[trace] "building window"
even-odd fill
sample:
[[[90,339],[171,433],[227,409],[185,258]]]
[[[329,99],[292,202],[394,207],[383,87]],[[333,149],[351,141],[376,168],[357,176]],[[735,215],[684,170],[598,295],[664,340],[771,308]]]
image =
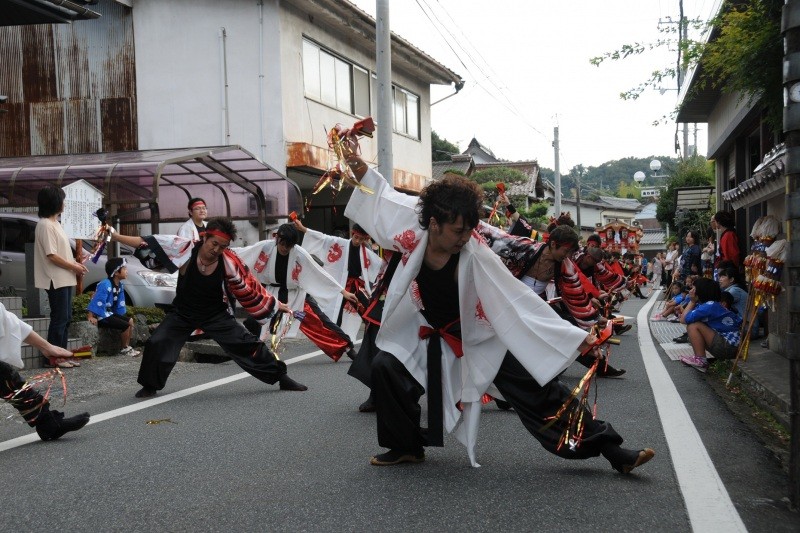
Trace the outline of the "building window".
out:
[[[375,116],[377,111],[377,79],[375,74],[332,53],[309,40],[303,38],[303,72],[305,96],[340,110],[360,117]],[[392,87],[394,131],[418,139],[420,138],[419,123],[419,96],[393,85]]]
[[[306,96],[347,113],[362,116],[368,116],[364,111],[370,109],[370,96],[368,88],[368,76],[366,70],[343,59],[322,48],[314,42],[303,39],[303,71],[305,94]]]

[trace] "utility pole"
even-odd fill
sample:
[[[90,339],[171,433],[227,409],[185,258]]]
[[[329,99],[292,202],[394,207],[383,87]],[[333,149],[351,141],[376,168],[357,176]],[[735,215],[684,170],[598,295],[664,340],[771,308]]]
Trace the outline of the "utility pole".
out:
[[[554,185],[555,189],[554,202],[554,215],[557,219],[561,212],[561,177],[560,172],[559,149],[559,126],[554,126],[554,140],[553,142],[555,162],[554,167]]]
[[[789,316],[785,345],[785,354],[790,364],[789,376],[790,400],[789,498],[791,507],[796,511],[800,506],[800,287],[797,282],[800,277],[800,244],[798,237],[800,233],[800,93],[800,28],[800,0],[787,0],[782,13],[782,29],[784,36],[783,84],[788,97],[785,101],[783,127],[787,152],[785,168],[786,176],[786,232],[789,249],[786,265],[789,274],[785,276],[788,281],[787,294]]]
[[[391,66],[391,38],[389,12],[389,0],[376,0],[376,54],[378,93],[377,120],[378,170],[391,186],[393,183],[393,159],[392,144],[393,132]]]
[[[579,238],[581,235],[581,198],[580,194],[581,180],[581,174],[580,169],[576,174],[576,180],[577,184],[576,191],[576,215],[577,231]]]

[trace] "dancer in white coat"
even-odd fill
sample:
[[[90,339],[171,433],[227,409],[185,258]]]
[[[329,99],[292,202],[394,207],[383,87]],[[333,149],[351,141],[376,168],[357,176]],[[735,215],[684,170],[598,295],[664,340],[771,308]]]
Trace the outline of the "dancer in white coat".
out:
[[[311,254],[319,258],[323,263],[323,268],[340,284],[348,291],[357,295],[363,295],[362,305],[366,306],[384,261],[370,247],[369,235],[357,224],[351,229],[351,238],[347,239],[322,233],[305,227],[299,219],[295,219],[294,223],[299,232],[305,233],[302,246]],[[320,305],[324,312],[339,325],[350,338],[355,339],[362,322],[361,314],[357,305],[344,301],[340,295],[330,299],[320,299]]]
[[[373,466],[424,461],[424,446],[442,446],[442,426],[466,445],[471,464],[477,466],[475,448],[482,397],[492,383],[512,406],[530,433],[550,452],[566,458],[582,459],[603,454],[615,469],[625,474],[651,459],[655,453],[651,449],[630,450],[619,447],[623,440],[607,422],[595,420],[585,411],[586,424],[580,442],[558,445],[565,427],[562,419],[547,427],[548,421],[569,398],[569,391],[556,377],[596,339],[561,319],[549,306],[512,275],[475,232],[482,203],[482,190],[473,182],[455,175],[430,184],[415,198],[395,191],[357,156],[350,154],[347,161],[357,178],[375,194],[355,190],[344,214],[361,225],[382,246],[403,254],[387,293],[381,327],[376,341],[381,351],[372,364],[372,385],[375,392],[379,444],[390,451],[371,457]],[[427,392],[429,429],[421,430],[419,398]]]
[[[207,208],[205,201],[201,198],[194,197],[190,199],[187,206],[190,218],[180,227],[177,234],[179,236],[196,242],[200,240],[200,233],[204,231],[206,226]]]

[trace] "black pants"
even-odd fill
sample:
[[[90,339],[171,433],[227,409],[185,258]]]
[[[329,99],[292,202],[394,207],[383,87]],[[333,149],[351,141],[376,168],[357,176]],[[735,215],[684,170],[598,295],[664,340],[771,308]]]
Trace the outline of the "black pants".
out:
[[[37,390],[30,388],[17,395],[17,392],[23,387],[24,382],[16,368],[4,362],[0,361],[0,396],[18,410],[26,421],[31,427],[35,426],[37,418],[41,413],[49,411],[48,404]]]
[[[514,409],[525,427],[547,451],[564,458],[573,459],[583,459],[600,455],[603,446],[607,444],[621,444],[624,440],[608,423],[592,419],[590,413],[586,412],[584,436],[579,448],[571,449],[567,444],[558,449],[558,441],[564,429],[564,422],[560,420],[545,431],[540,430],[548,422],[547,417],[554,415],[569,396],[569,391],[557,378],[541,387],[511,353],[507,353],[494,381],[495,385]],[[372,385],[376,398],[378,441],[380,446],[392,449],[417,452],[426,445],[425,430],[420,428],[421,407],[418,402],[425,390],[392,354],[381,351],[375,357],[372,367]]]
[[[277,360],[267,346],[245,328],[231,315],[223,311],[201,322],[190,320],[173,311],[168,314],[146,342],[138,377],[138,383],[145,387],[157,390],[163,389],[170,373],[178,360],[180,351],[192,332],[198,328],[202,328],[207,337],[215,340],[230,357],[244,370],[256,378],[268,384],[273,384],[286,374],[286,366],[284,362]]]

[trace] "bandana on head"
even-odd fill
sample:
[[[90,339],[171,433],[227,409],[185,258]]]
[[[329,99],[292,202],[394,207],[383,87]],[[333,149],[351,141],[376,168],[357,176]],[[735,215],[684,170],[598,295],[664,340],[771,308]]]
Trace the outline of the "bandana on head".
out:
[[[206,205],[204,201],[197,201],[193,203],[192,203],[190,207],[190,209],[194,209],[194,208],[199,206],[203,206],[205,207]]]
[[[116,267],[108,276],[108,278],[112,278],[115,274],[123,268],[127,266],[127,262],[125,258],[120,259],[122,260],[121,264]]]
[[[206,229],[204,233],[207,236],[215,236],[226,240],[231,241],[233,240],[231,236],[224,232],[220,230],[210,229],[212,230]]]

